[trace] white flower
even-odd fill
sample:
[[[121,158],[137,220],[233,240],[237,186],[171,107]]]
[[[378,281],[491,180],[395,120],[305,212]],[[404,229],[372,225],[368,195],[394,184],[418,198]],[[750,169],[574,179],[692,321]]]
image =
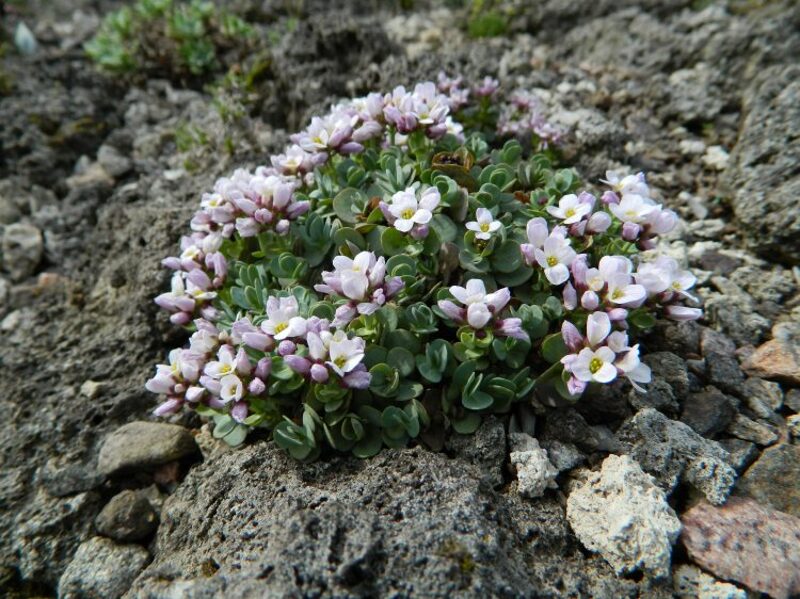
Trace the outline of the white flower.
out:
[[[554,285],[559,285],[567,281],[570,275],[568,267],[572,264],[577,254],[570,246],[570,241],[559,231],[554,231],[544,242],[542,249],[534,248],[534,255],[537,262],[544,270],[545,275],[550,283]]]
[[[591,347],[597,347],[608,337],[611,329],[611,324],[609,316],[604,312],[594,312],[587,318],[587,339]]]
[[[481,329],[492,319],[492,314],[486,304],[482,303],[472,303],[468,306],[467,313],[467,321],[469,325],[475,329]]]
[[[278,299],[271,296],[267,302],[266,310],[268,319],[261,323],[262,330],[277,340],[282,340],[291,337],[296,337],[303,336],[306,332],[306,320],[297,315],[299,308],[296,298],[291,296]]]
[[[487,298],[485,286],[484,282],[480,279],[471,279],[466,282],[466,287],[452,286],[449,289],[450,292],[462,305],[469,306],[474,303],[486,303]]]
[[[586,215],[590,213],[592,208],[590,204],[579,201],[578,197],[574,194],[570,194],[562,197],[557,206],[549,206],[545,208],[551,215],[557,218],[562,219],[563,223],[567,225],[576,223],[581,221]]]
[[[361,361],[364,357],[364,340],[358,337],[352,339],[348,339],[344,331],[339,330],[332,337],[328,348],[329,360],[326,364],[332,368],[339,376],[343,376],[354,369]]]
[[[430,222],[433,216],[433,211],[438,205],[440,201],[440,194],[436,188],[431,187],[425,191],[418,202],[413,188],[408,188],[404,191],[395,193],[389,206],[389,211],[395,218],[394,227],[404,233],[408,232],[416,225],[424,225]]]
[[[640,195],[645,197],[649,196],[649,189],[646,183],[644,173],[640,172],[635,175],[629,175],[622,177],[615,171],[606,171],[606,179],[601,181],[608,184],[617,192],[623,195],[632,194]]]
[[[661,205],[657,205],[648,198],[635,194],[623,195],[623,197],[619,204],[610,204],[609,209],[620,221],[633,223],[641,225],[647,222],[650,215],[653,211],[661,210]]]
[[[610,348],[604,346],[594,350],[588,348],[584,348],[575,356],[568,356],[575,358],[569,362],[569,371],[579,380],[585,382],[591,382],[608,383],[615,379],[617,375],[617,369],[614,363],[616,355]]]
[[[614,273],[609,277],[608,282],[607,299],[613,303],[625,307],[638,307],[646,300],[647,296],[646,289],[641,285],[633,283],[630,275],[622,273]]]
[[[215,379],[220,379],[235,372],[236,368],[236,355],[230,345],[224,345],[218,350],[217,360],[208,362],[204,369],[205,374]]]
[[[487,240],[491,238],[492,234],[501,228],[502,224],[498,221],[494,220],[491,213],[488,209],[482,207],[477,209],[476,214],[476,221],[466,222],[466,229],[476,232],[475,237],[478,239]]]
[[[538,217],[528,221],[526,228],[526,233],[530,244],[536,248],[542,248],[549,234],[547,223],[544,218]]]
[[[335,269],[335,274],[340,277],[342,290],[345,296],[351,299],[358,300],[363,300],[370,283],[368,275],[369,270],[375,261],[375,255],[371,252],[363,251],[358,254],[352,259],[345,256],[336,256],[333,260],[333,265]]]
[[[687,292],[696,284],[696,278],[689,270],[681,270],[676,260],[665,256],[661,256],[653,262],[644,263],[640,264],[635,275],[636,282],[642,285],[650,295],[654,295],[665,292],[673,292],[696,301],[696,298]]]
[[[638,344],[630,348],[626,348],[627,352],[624,356],[616,361],[615,365],[630,381],[632,385],[637,391],[646,392],[638,383],[649,383],[651,380],[651,369],[645,364],[639,361],[639,348]]]
[[[227,403],[231,401],[237,401],[242,398],[244,390],[243,384],[239,377],[234,374],[228,374],[220,379],[220,397],[223,402]]]

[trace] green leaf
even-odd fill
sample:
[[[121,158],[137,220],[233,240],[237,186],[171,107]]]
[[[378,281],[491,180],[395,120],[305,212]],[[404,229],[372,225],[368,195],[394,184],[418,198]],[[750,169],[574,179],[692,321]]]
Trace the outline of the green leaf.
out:
[[[491,256],[491,262],[494,270],[500,273],[510,274],[514,273],[523,266],[522,256],[519,243],[512,239],[506,239],[501,245],[494,250]],[[531,269],[525,268],[524,272],[532,272]]]
[[[213,434],[214,438],[220,439],[232,432],[237,423],[228,414],[223,416],[215,417],[214,420],[215,424]]]
[[[480,414],[474,412],[470,412],[465,414],[462,418],[454,419],[450,420],[452,426],[455,431],[461,434],[471,434],[475,432],[480,425],[482,419]]]
[[[480,391],[474,391],[473,393],[462,395],[462,405],[466,408],[476,411],[483,410],[490,407],[494,401],[493,397],[487,393]]]
[[[231,447],[235,447],[242,444],[245,440],[249,430],[247,426],[240,425],[236,425],[229,433],[222,437],[222,440]]]
[[[386,362],[391,366],[398,370],[401,376],[406,377],[410,375],[414,370],[415,364],[414,355],[409,351],[403,347],[395,347],[388,351]]]
[[[393,227],[385,229],[381,235],[380,240],[382,251],[388,256],[392,256],[403,253],[409,242],[405,235]]]
[[[357,216],[361,213],[363,208],[366,204],[366,199],[360,191],[352,188],[346,188],[337,194],[332,203],[335,214],[343,223],[350,224],[355,224],[357,221]]]
[[[640,329],[649,329],[656,325],[656,321],[655,317],[644,309],[638,309],[630,312],[628,319],[629,322]]]
[[[355,444],[351,451],[353,455],[359,458],[368,458],[377,454],[383,446],[383,442],[380,430],[379,428],[373,426],[366,429],[366,432],[364,436],[359,442]]]
[[[559,362],[563,357],[567,355],[569,351],[564,342],[561,333],[556,333],[546,336],[542,342],[541,349],[542,357],[548,362],[552,364]]]
[[[455,241],[458,234],[458,228],[454,222],[445,214],[435,214],[431,222],[430,227],[438,233],[441,243],[447,243]]]

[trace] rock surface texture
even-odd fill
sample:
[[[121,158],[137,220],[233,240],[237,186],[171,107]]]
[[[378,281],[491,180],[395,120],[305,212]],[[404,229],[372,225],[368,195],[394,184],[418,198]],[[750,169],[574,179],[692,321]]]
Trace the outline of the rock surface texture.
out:
[[[715,507],[708,504],[699,504],[682,516],[683,527],[682,541],[692,559],[719,578],[738,582],[757,592],[767,593],[777,599],[786,599],[800,592],[800,519],[762,506],[749,499],[732,498],[725,507]]]
[[[661,575],[694,562],[719,579],[782,596],[798,591],[787,566],[769,582],[747,564],[795,564],[797,543],[786,536],[797,512],[800,381],[797,338],[800,319],[800,142],[800,4],[792,0],[552,0],[497,3],[516,14],[502,37],[473,39],[466,33],[467,8],[450,1],[307,0],[290,8],[283,0],[243,0],[227,3],[267,29],[290,15],[297,22],[275,36],[270,65],[250,111],[233,121],[224,119],[207,87],[159,77],[129,82],[97,72],[81,48],[117,0],[35,0],[0,3],[0,287],[0,407],[8,422],[0,441],[0,596],[144,597],[291,596],[332,597],[672,597],[677,579],[614,575],[615,568],[641,567]],[[435,79],[440,69],[475,80],[489,74],[508,87],[541,90],[552,120],[570,128],[560,153],[595,192],[607,168],[646,172],[658,199],[686,221],[664,241],[664,250],[698,274],[696,293],[707,315],[701,322],[661,325],[637,340],[654,375],[647,396],[620,385],[575,405],[553,408],[533,400],[525,413],[487,420],[475,436],[439,438],[436,452],[420,448],[388,451],[369,461],[330,457],[314,465],[296,464],[265,441],[225,453],[193,414],[153,423],[154,397],[143,388],[155,365],[186,338],[151,301],[169,285],[159,260],[174,253],[201,196],[219,176],[261,164],[310,118],[342,97]],[[581,546],[629,538],[620,520],[620,538],[576,535],[566,517],[563,495],[605,505],[592,489],[606,484],[644,510],[632,519],[643,541],[605,549],[615,566]],[[703,496],[713,504],[685,514],[687,554],[669,550],[675,524],[664,497],[680,515]],[[509,420],[537,440],[548,453],[509,453]],[[23,21],[37,41],[32,54],[14,50],[14,29]],[[752,544],[767,528],[763,514],[785,524],[767,544],[769,559]],[[717,542],[722,530],[746,549],[736,555]],[[185,143],[185,132],[202,131],[205,143]],[[611,452],[615,469],[598,470]]]
[[[577,536],[586,547],[601,554],[620,574],[642,570],[657,577],[666,577],[670,570],[672,547],[681,530],[680,520],[667,502],[665,494],[655,483],[654,479],[643,471],[639,465],[628,456],[610,455],[603,463],[601,472],[592,474],[584,484],[570,494],[567,503],[567,518]]]

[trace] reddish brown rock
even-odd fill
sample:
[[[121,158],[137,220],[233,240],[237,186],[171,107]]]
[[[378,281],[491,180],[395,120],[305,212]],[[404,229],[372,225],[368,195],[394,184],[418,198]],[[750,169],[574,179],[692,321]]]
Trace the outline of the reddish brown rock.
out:
[[[800,592],[800,518],[764,507],[749,499],[732,497],[723,507],[716,507],[704,502],[695,506],[682,516],[683,530],[681,538],[691,558],[699,565],[719,578],[737,582],[755,591],[766,593],[776,599],[785,599]]]
[[[756,350],[743,365],[743,369],[750,375],[787,382],[796,385],[800,385],[800,328],[796,325],[780,324],[773,328],[773,338],[760,346]]]

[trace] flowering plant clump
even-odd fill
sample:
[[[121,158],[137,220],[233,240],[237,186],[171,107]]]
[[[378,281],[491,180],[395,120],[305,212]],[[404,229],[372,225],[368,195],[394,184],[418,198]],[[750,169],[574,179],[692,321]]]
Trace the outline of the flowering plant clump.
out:
[[[155,411],[162,416],[187,407],[215,421],[214,435],[235,446],[253,429],[264,429],[296,459],[314,459],[325,446],[364,457],[447,428],[463,433],[475,431],[485,414],[506,412],[535,394],[576,402],[588,386],[627,378],[638,390],[651,379],[633,337],[661,317],[679,320],[699,318],[700,310],[684,305],[696,279],[668,257],[651,256],[656,238],[676,225],[676,214],[653,200],[643,175],[606,174],[606,189],[599,198],[582,189],[573,170],[554,168],[552,147],[563,133],[548,123],[534,95],[518,92],[503,98],[497,82],[487,78],[471,88],[441,74],[439,80],[343,102],[296,135],[285,151],[254,171],[238,170],[203,196],[179,255],[163,260],[173,272],[171,290],[155,298],[175,323],[193,331],[187,348],[173,350],[146,387],[166,398]]]

